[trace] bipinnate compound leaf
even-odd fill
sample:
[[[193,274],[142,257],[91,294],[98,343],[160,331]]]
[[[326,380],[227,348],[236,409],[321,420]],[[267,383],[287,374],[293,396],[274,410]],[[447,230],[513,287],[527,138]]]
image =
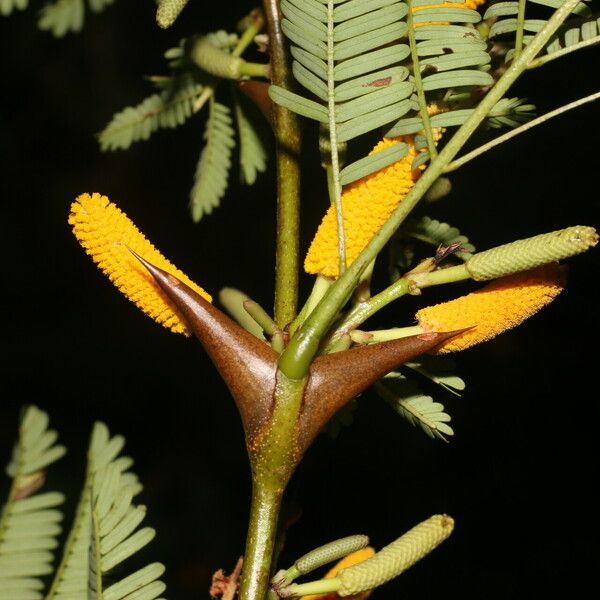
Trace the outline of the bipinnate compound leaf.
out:
[[[64,501],[63,494],[56,492],[37,493],[44,483],[46,468],[63,456],[66,450],[63,446],[56,444],[57,432],[48,428],[49,419],[47,414],[34,406],[30,406],[25,410],[19,429],[19,437],[13,453],[13,457],[7,468],[7,474],[13,479],[8,498],[0,513],[0,598],[15,600],[42,600],[43,577],[52,572],[54,552],[61,529],[62,513],[58,508]]]
[[[196,170],[194,183],[190,195],[190,207],[193,220],[197,222],[206,214],[210,214],[214,208],[218,206],[227,189],[229,173],[231,165],[231,154],[235,144],[235,132],[232,126],[232,120],[229,108],[211,97],[209,104],[209,113],[204,135],[206,142],[201,154]]]

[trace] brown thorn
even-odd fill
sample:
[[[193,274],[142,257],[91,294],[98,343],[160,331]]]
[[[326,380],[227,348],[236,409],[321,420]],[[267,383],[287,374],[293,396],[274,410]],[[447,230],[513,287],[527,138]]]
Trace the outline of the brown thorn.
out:
[[[274,124],[273,117],[273,104],[268,94],[269,84],[265,82],[250,80],[241,80],[238,84],[239,89],[258,107],[271,126]]]
[[[366,346],[359,347],[317,358],[311,367],[304,398],[304,403],[298,424],[299,432],[299,443],[302,453],[306,450],[317,434],[333,415],[353,398],[396,367],[420,355],[430,351],[445,341],[464,330],[442,333],[432,332]]]
[[[249,446],[272,412],[273,394],[276,378],[277,361],[278,355],[265,343],[252,335],[176,277],[153,265],[130,249],[132,253],[152,275],[160,287],[181,313],[189,327],[200,341],[227,385],[238,407],[244,427]]]

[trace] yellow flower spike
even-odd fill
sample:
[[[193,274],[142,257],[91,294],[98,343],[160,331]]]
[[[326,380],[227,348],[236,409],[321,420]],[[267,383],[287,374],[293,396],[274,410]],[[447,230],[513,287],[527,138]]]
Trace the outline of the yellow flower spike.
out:
[[[212,297],[167,260],[144,236],[123,212],[105,196],[95,193],[91,195],[86,193],[79,196],[72,204],[68,222],[73,228],[73,233],[91,258],[123,294],[133,302],[145,313],[157,322],[174,332],[190,336],[187,325],[174,305],[165,294],[148,271],[130,251],[130,249],[153,264],[173,275],[193,289],[210,302]]]
[[[411,170],[412,162],[420,152],[414,148],[414,136],[404,136],[395,138],[385,138],[376,145],[370,154],[374,153],[402,142],[408,143],[408,153],[398,161],[347,186],[342,193],[342,206],[344,217],[345,244],[347,266],[352,263],[388,218],[395,208],[411,189],[419,175],[421,170]],[[310,274],[319,274],[329,277],[337,277],[339,272],[337,225],[334,207],[330,207],[320,225],[308,251],[304,265],[305,271]]]
[[[537,268],[501,278],[477,291],[454,300],[422,309],[416,313],[416,317],[421,327],[428,331],[454,331],[467,328],[469,329],[443,343],[436,349],[436,353],[446,353],[463,350],[477,344],[492,339],[501,333],[518,325],[548,304],[563,290],[565,283],[565,269],[557,263],[551,263]]]
[[[348,555],[337,563],[327,573],[324,578],[329,579],[336,577],[341,570],[352,566],[364,561],[371,557],[375,554],[375,550],[371,547],[366,547]],[[333,600],[340,597],[336,592],[303,596],[303,600]],[[370,590],[347,597],[350,600],[365,600],[372,594]]]

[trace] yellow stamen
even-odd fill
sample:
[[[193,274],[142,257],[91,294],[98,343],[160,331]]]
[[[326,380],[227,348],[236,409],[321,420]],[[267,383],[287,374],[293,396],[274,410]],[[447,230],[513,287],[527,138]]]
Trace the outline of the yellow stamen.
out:
[[[336,577],[339,571],[364,561],[375,554],[375,550],[371,547],[366,547],[348,555],[337,563],[328,571],[324,578],[329,579]],[[304,596],[302,600],[332,600],[340,598],[336,592],[319,594]],[[365,600],[370,596],[371,590],[347,597],[348,600]]]
[[[402,142],[406,142],[409,148],[407,154],[398,161],[347,186],[342,195],[342,206],[344,217],[345,244],[347,266],[353,262],[413,186],[420,173],[411,169],[412,162],[420,152],[414,148],[414,136],[404,136],[396,138],[385,138],[374,147],[371,154]],[[334,208],[330,207],[319,227],[307,254],[304,265],[305,271],[311,274],[319,274],[329,277],[337,277],[339,272],[338,242],[336,216]]]
[[[189,336],[190,332],[183,318],[155,281],[153,277],[133,255],[129,248],[156,266],[175,276],[210,302],[212,297],[167,260],[144,236],[123,212],[105,196],[95,193],[81,195],[73,202],[68,220],[77,239],[98,266],[127,298],[133,302],[146,314],[171,331]]]
[[[467,328],[473,328],[450,339],[437,349],[438,354],[462,350],[479,343],[490,340],[501,333],[518,325],[548,304],[563,290],[565,282],[564,269],[557,263],[551,263],[540,267],[498,279],[480,290],[454,300],[422,309],[417,312],[416,317],[421,327],[428,331],[451,331]]]

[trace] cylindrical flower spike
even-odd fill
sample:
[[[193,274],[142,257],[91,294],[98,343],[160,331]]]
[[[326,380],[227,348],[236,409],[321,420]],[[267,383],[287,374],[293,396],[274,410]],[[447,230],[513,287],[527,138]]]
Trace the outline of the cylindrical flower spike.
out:
[[[369,544],[369,538],[365,535],[353,535],[330,542],[311,551],[299,558],[290,569],[281,571],[275,575],[271,582],[274,589],[283,587],[288,585],[295,579],[301,575],[308,573],[322,566],[363,549]]]
[[[365,535],[355,535],[339,539],[324,545],[306,554],[296,561],[295,566],[301,574],[307,573],[326,564],[364,548],[369,544],[369,538]]]
[[[565,283],[565,269],[556,263],[551,263],[531,270],[504,277],[475,292],[444,303],[424,308],[417,312],[416,317],[421,327],[426,331],[441,331],[469,329],[444,342],[436,350],[437,354],[463,350],[477,344],[492,339],[501,333],[518,325],[548,304],[563,290]]]
[[[594,227],[584,226],[574,226],[568,228],[509,243],[474,255],[467,261],[465,266],[473,279],[479,281],[494,279],[520,271],[531,269],[540,265],[560,260],[584,252],[598,243],[598,235]]]
[[[344,223],[346,258],[347,266],[352,263],[410,190],[419,176],[420,170],[411,170],[412,162],[419,153],[415,148],[413,135],[395,138],[385,138],[375,146],[370,155],[402,142],[408,143],[408,153],[398,161],[347,186],[342,195],[342,208],[344,216]],[[305,272],[312,274],[319,274],[329,277],[337,277],[339,272],[337,221],[334,207],[330,207],[320,225],[308,251],[304,264]]]
[[[245,61],[241,58],[226,51],[214,44],[210,36],[205,36],[196,41],[191,51],[191,58],[197,65],[207,72],[221,78],[237,80],[241,77],[240,67]]]
[[[209,302],[212,297],[167,260],[144,236],[123,212],[105,196],[95,193],[80,195],[72,204],[68,222],[73,228],[73,233],[92,259],[117,287],[125,295],[145,313],[159,323],[174,332],[189,336],[190,332],[180,312],[143,265],[136,259],[131,250],[184,282]]]
[[[336,576],[342,584],[337,591],[338,595],[343,597],[352,595],[375,588],[396,577],[429,553],[450,536],[455,522],[448,515],[435,515],[413,528],[370,558],[351,567],[341,570]]]
[[[345,569],[358,564],[370,558],[375,554],[375,550],[371,547],[366,547],[350,554],[341,560],[331,569],[325,574],[325,579],[332,579],[336,577],[341,570]],[[334,600],[339,597],[339,593],[333,592],[328,594],[317,594],[304,596],[302,600]],[[371,595],[371,589],[348,597],[351,600],[365,600]]]
[[[159,0],[156,16],[157,24],[164,29],[170,27],[175,21],[189,0]]]

